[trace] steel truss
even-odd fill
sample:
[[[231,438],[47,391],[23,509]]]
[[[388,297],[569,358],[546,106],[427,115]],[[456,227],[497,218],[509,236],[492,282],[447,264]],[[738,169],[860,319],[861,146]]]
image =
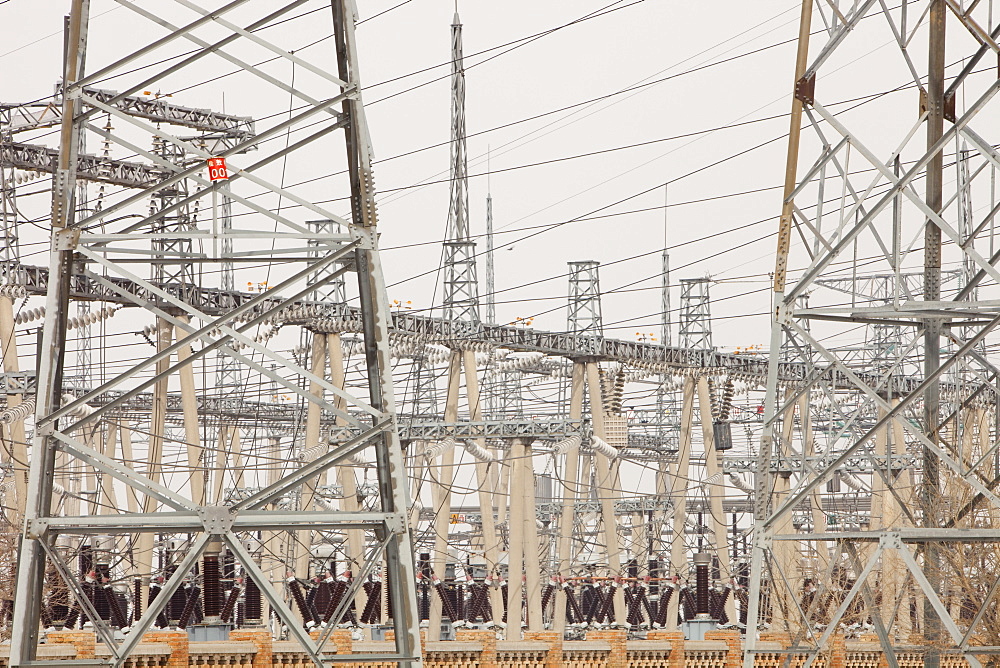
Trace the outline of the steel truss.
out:
[[[287,48],[267,41],[255,30],[287,16],[305,0],[281,4],[235,0],[207,9],[189,0],[178,0],[152,14],[130,2],[122,5],[157,25],[162,37],[112,63],[84,74],[89,26],[89,0],[73,0],[69,22],[57,161],[53,168],[52,239],[47,291],[24,533],[21,540],[10,663],[13,667],[49,665],[36,658],[45,588],[56,572],[112,652],[108,664],[121,667],[200,559],[228,549],[282,622],[319,668],[341,660],[327,644],[334,625],[327,625],[314,642],[247,546],[249,539],[274,531],[315,532],[334,529],[375,535],[367,564],[385,563],[396,652],[375,657],[351,655],[350,662],[389,661],[412,667],[421,663],[413,556],[407,524],[408,496],[390,375],[389,309],[378,251],[370,148],[362,103],[354,32],[355,12],[350,0],[331,2],[336,66],[311,64]],[[245,373],[264,377],[333,415],[353,430],[231,504],[207,489],[200,470],[205,457],[200,434],[210,432],[210,411],[199,410],[185,384],[193,365],[220,353],[234,359]],[[349,271],[357,272],[360,302],[356,315],[364,344],[368,396],[357,397],[248,337],[254,327]],[[189,549],[175,562],[173,572],[119,642],[97,612],[68,565],[63,548],[94,534],[134,536],[140,546],[153,534],[189,534]],[[78,278],[157,316],[157,353],[75,398],[62,395],[70,299]],[[305,106],[257,134],[249,120],[139,100],[134,94],[207,59],[222,58],[243,68],[253,80],[297,97]],[[340,128],[345,131],[352,217],[348,220],[312,203],[310,195],[279,187],[261,175],[268,164]],[[265,225],[244,224],[241,229],[165,224],[198,198],[213,196],[223,185],[204,178],[206,158],[230,157],[231,185],[246,180],[299,205],[308,216],[335,222],[342,233],[318,229],[249,201],[235,189],[224,191],[233,204],[258,215]],[[148,171],[128,185],[142,189],[106,203],[99,211],[80,211],[74,197],[81,161],[79,136],[89,129],[152,163],[156,179],[147,182]],[[192,262],[221,266],[247,256],[278,262],[277,278],[264,293],[206,311],[194,273],[166,273],[153,282],[140,276],[146,267]],[[330,471],[364,450],[374,451],[378,501],[372,509],[358,512],[326,510],[305,502],[296,508],[278,510],[277,500],[314,487]],[[64,514],[52,510],[53,477],[58,466],[80,466],[110,498],[116,485],[141,501],[139,512],[108,505],[109,510]],[[124,449],[94,447],[94,430],[115,428],[115,410],[152,388],[148,464],[141,469]],[[163,447],[168,379],[177,374],[188,397],[184,420],[195,419],[186,439],[191,478],[185,482],[162,472],[154,449]],[[318,75],[312,86],[294,89],[233,55],[233,46],[250,42]],[[158,138],[164,149],[151,151],[92,123],[96,113],[110,114],[122,125]],[[228,141],[216,146],[190,141],[148,121],[172,114],[171,125],[218,131]],[[309,127],[306,136],[285,149],[262,143],[295,127]],[[175,193],[147,215],[121,215],[167,189]],[[112,75],[132,81],[121,94],[94,89],[91,83]],[[198,46],[181,57],[134,69],[134,65],[190,48],[184,40]],[[204,27],[229,31],[223,38],[202,39]],[[165,17],[194,12],[184,25],[174,25]],[[344,599],[349,601],[365,579],[357,578]],[[239,157],[249,149],[257,149],[254,160]],[[306,392],[301,384],[317,385],[319,392]],[[241,25],[230,22],[238,7]],[[262,361],[281,367],[280,375]]]
[[[984,297],[1000,279],[999,253],[988,257],[976,249],[990,235],[998,208],[987,185],[1000,159],[986,133],[995,122],[1000,81],[986,61],[995,57],[1000,26],[989,26],[989,3],[953,1],[804,0],[802,4],[784,195],[774,279],[774,306],[763,432],[756,470],[754,535],[745,666],[753,665],[764,622],[807,656],[806,668],[827,651],[846,618],[874,627],[889,666],[898,668],[895,646],[922,635],[927,666],[940,665],[942,651],[959,653],[972,667],[1000,649],[985,612],[995,604],[995,549],[1000,543],[996,417],[998,369],[982,351],[1000,320],[997,302]],[[809,534],[794,530],[792,511],[816,501],[821,486],[839,475],[849,461],[871,462],[872,522],[861,531],[828,531],[823,513],[814,513]],[[902,90],[920,93],[901,102],[890,93],[849,112],[834,112],[831,102],[865,94],[857,86],[870,78],[837,79],[836,70],[884,35],[896,44],[893,57],[866,71],[891,71],[906,78]],[[824,441],[810,424],[810,401],[831,394],[830,371],[848,382],[839,388],[840,429]],[[782,356],[792,354],[808,375],[793,383],[781,382]],[[861,325],[872,354],[858,356],[850,343]],[[954,266],[972,268],[954,285],[943,285],[942,277]],[[775,465],[776,460],[819,457],[795,471]],[[944,176],[949,156],[962,156],[957,180]],[[907,392],[894,381],[905,375],[917,384]],[[987,582],[977,581],[975,561],[984,565]],[[895,457],[912,457],[912,468],[892,461]],[[872,276],[868,286],[856,279],[861,272]],[[806,268],[789,277],[788,266]],[[973,209],[969,197],[985,204]],[[799,300],[809,294],[809,308]]]

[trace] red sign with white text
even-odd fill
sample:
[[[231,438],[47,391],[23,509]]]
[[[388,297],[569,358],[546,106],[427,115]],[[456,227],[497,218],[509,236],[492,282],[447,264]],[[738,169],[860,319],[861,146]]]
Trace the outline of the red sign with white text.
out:
[[[207,161],[209,176],[211,181],[228,180],[228,173],[226,165],[225,158],[219,157],[208,158]]]

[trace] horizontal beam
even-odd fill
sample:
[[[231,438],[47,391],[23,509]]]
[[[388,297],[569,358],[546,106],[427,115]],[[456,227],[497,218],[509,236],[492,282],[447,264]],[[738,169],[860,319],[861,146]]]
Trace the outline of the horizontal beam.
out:
[[[35,521],[30,530],[40,536],[47,532],[66,534],[125,534],[151,532],[168,532],[195,533],[204,531],[205,525],[198,513],[178,512],[160,512],[156,513],[144,513],[43,518]],[[241,511],[233,521],[231,531],[291,530],[296,528],[322,530],[371,528],[383,526],[387,524],[398,525],[404,520],[401,515],[376,512],[307,511],[291,512],[271,510]]]
[[[113,159],[81,154],[78,161],[77,178],[82,180],[105,183],[131,188],[150,188],[163,179],[164,173],[150,165]],[[0,166],[11,167],[24,170],[51,173],[55,172],[58,162],[58,150],[42,146],[13,142],[1,142],[0,147]]]

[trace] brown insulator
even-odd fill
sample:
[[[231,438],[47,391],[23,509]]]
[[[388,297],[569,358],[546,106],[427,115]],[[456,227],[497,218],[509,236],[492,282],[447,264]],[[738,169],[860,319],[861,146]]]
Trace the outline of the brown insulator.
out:
[[[616,621],[614,615],[614,586],[612,586],[604,593],[602,606],[597,619],[598,623],[605,623],[612,624]]]
[[[113,626],[120,628],[124,628],[127,624],[127,618],[118,594],[110,585],[106,585],[103,589],[105,599],[108,605],[110,616],[110,620]]]
[[[202,567],[202,585],[204,612],[205,617],[219,617],[224,603],[219,555],[204,555]]]
[[[192,586],[187,593],[184,606],[177,623],[177,627],[183,629],[189,624],[193,616],[201,598],[200,593],[200,589],[196,586]]]
[[[457,617],[451,598],[440,581],[435,581],[435,588],[442,603],[442,611],[447,618],[452,621],[458,621]]]
[[[503,622],[506,623],[508,619],[509,600],[508,591],[508,586],[506,583],[501,586],[501,593],[502,599],[504,606]]]
[[[554,585],[550,584],[545,587],[542,596],[541,606],[544,610],[547,607],[551,599],[551,597],[555,589]]]
[[[633,626],[641,625],[644,620],[642,612],[643,589],[641,586],[634,589],[630,587],[625,589],[627,601],[627,612],[626,621]]]
[[[585,617],[580,607],[573,589],[567,586],[565,587],[568,609],[571,614],[571,619],[567,620],[573,623],[580,623],[584,621]]]
[[[321,579],[313,590],[313,594],[310,601],[319,618],[324,618],[329,611],[332,600],[333,587],[329,578]]]
[[[332,618],[335,613],[348,589],[348,584],[342,579],[336,582],[332,589],[332,596],[329,608],[324,616],[323,621],[328,624],[332,622],[334,624],[339,624],[342,619],[332,620]]]
[[[696,579],[696,606],[695,610],[696,614],[710,614],[709,597],[709,569],[711,562],[711,554],[700,552],[694,555],[694,560]]]
[[[252,623],[260,623],[262,621],[262,608],[261,593],[255,581],[247,577],[245,584],[245,593],[244,597],[245,605],[244,616],[246,621]]]
[[[308,622],[313,620],[311,611],[308,606],[299,581],[297,578],[291,577],[288,581],[288,587],[303,619]]]
[[[680,590],[681,599],[681,603],[683,607],[683,616],[686,621],[688,621],[694,618],[696,614],[697,604],[694,593],[690,587],[685,587]]]
[[[159,585],[154,585],[149,588],[147,607],[152,604],[154,600],[158,597],[162,590]],[[168,620],[165,611],[161,610],[157,617],[156,624],[158,628],[164,628],[168,626]]]
[[[180,619],[188,602],[188,598],[187,594],[183,588],[178,587],[171,596],[166,607],[166,613],[168,619],[172,625],[178,625],[177,623]]]
[[[603,597],[599,588],[592,585],[587,585],[582,591],[582,598],[583,608],[585,612],[583,621],[589,624],[595,620],[600,613],[600,608],[603,603]]]
[[[136,577],[133,581],[133,588],[132,607],[131,620],[138,620],[141,616],[143,608],[141,593],[142,591],[142,583],[141,578]]]
[[[662,586],[660,592],[660,596],[657,604],[656,625],[662,628],[666,627],[670,601],[674,593],[675,586]]]
[[[231,619],[238,599],[241,591],[240,587],[235,584],[228,594],[219,616],[222,622],[229,622]]]
[[[473,621],[478,617],[485,623],[491,621],[491,612],[489,602],[489,586],[482,584],[473,584],[471,587],[471,597],[468,610],[468,620]]]
[[[66,629],[73,629],[75,626],[79,618],[81,610],[78,603],[73,605],[66,617],[65,626]]]
[[[361,619],[362,623],[371,624],[378,623],[380,615],[381,589],[381,582],[365,582],[364,587],[366,594],[366,602]]]

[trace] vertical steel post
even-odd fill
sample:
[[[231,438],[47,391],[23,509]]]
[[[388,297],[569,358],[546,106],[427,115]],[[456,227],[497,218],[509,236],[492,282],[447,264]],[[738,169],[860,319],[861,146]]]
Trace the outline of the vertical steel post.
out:
[[[943,135],[944,121],[946,0],[931,0],[929,14],[926,144],[930,151]],[[941,229],[929,218],[925,224],[924,245],[924,301],[939,301],[941,296]],[[925,528],[938,527],[938,508],[940,489],[938,456],[931,450],[925,447],[923,457],[922,514]],[[933,378],[941,364],[941,336],[943,319],[931,316],[924,322],[924,378]],[[941,213],[943,201],[943,149],[932,155],[926,169],[925,201],[928,207],[936,213]],[[936,642],[942,633],[941,622],[929,598],[924,598],[925,637],[928,641],[928,649],[924,656],[924,665],[928,668],[937,668],[940,664],[940,654]],[[924,394],[924,418],[927,437],[936,444],[941,440],[938,431],[940,407],[940,384],[936,379]],[[935,585],[940,581],[939,546],[932,542],[925,545],[924,560],[924,572],[930,582]]]
[[[813,0],[802,0],[800,16],[794,79],[794,93],[792,99],[781,214],[780,214],[773,288],[772,317],[768,372],[765,389],[764,427],[762,431],[756,471],[754,505],[754,520],[762,525],[771,508],[772,475],[770,469],[773,446],[778,393],[778,363],[781,352],[783,322],[786,318],[784,296],[793,220],[793,203],[791,198],[797,183],[797,170],[804,101],[799,89],[807,73]],[[744,668],[753,668],[760,616],[761,583],[764,575],[764,556],[770,545],[764,531],[755,531],[751,554],[750,585],[744,659]]]
[[[49,268],[51,279],[46,299],[46,314],[37,380],[36,426],[33,438],[27,502],[25,512],[25,526],[30,527],[34,519],[49,515],[56,442],[50,435],[54,425],[45,418],[60,406],[61,399],[70,287],[75,243],[74,231],[67,228],[74,222],[76,182],[80,126],[75,120],[79,107],[80,90],[75,84],[83,75],[89,20],[89,0],[73,0],[69,19],[68,42],[64,67],[64,91],[58,167],[54,175],[51,217],[52,231]],[[26,534],[21,541],[15,595],[15,609],[9,662],[11,666],[22,666],[36,659],[46,559],[43,545]]]
[[[385,555],[388,577],[385,586],[390,597],[397,653],[413,659],[400,662],[401,668],[421,666],[421,656],[414,556],[411,534],[405,525],[405,514],[409,506],[406,471],[395,419],[395,403],[392,385],[388,324],[391,316],[377,243],[374,185],[371,168],[371,151],[360,96],[346,99],[343,105],[349,124],[346,135],[351,186],[352,214],[356,233],[365,241],[364,246],[355,251],[365,348],[365,356],[371,405],[393,418],[393,424],[376,442],[376,466],[382,511],[399,516],[399,525],[393,529],[395,536],[386,544]],[[348,0],[333,2],[335,34],[340,78],[360,88],[353,12],[348,12]]]

